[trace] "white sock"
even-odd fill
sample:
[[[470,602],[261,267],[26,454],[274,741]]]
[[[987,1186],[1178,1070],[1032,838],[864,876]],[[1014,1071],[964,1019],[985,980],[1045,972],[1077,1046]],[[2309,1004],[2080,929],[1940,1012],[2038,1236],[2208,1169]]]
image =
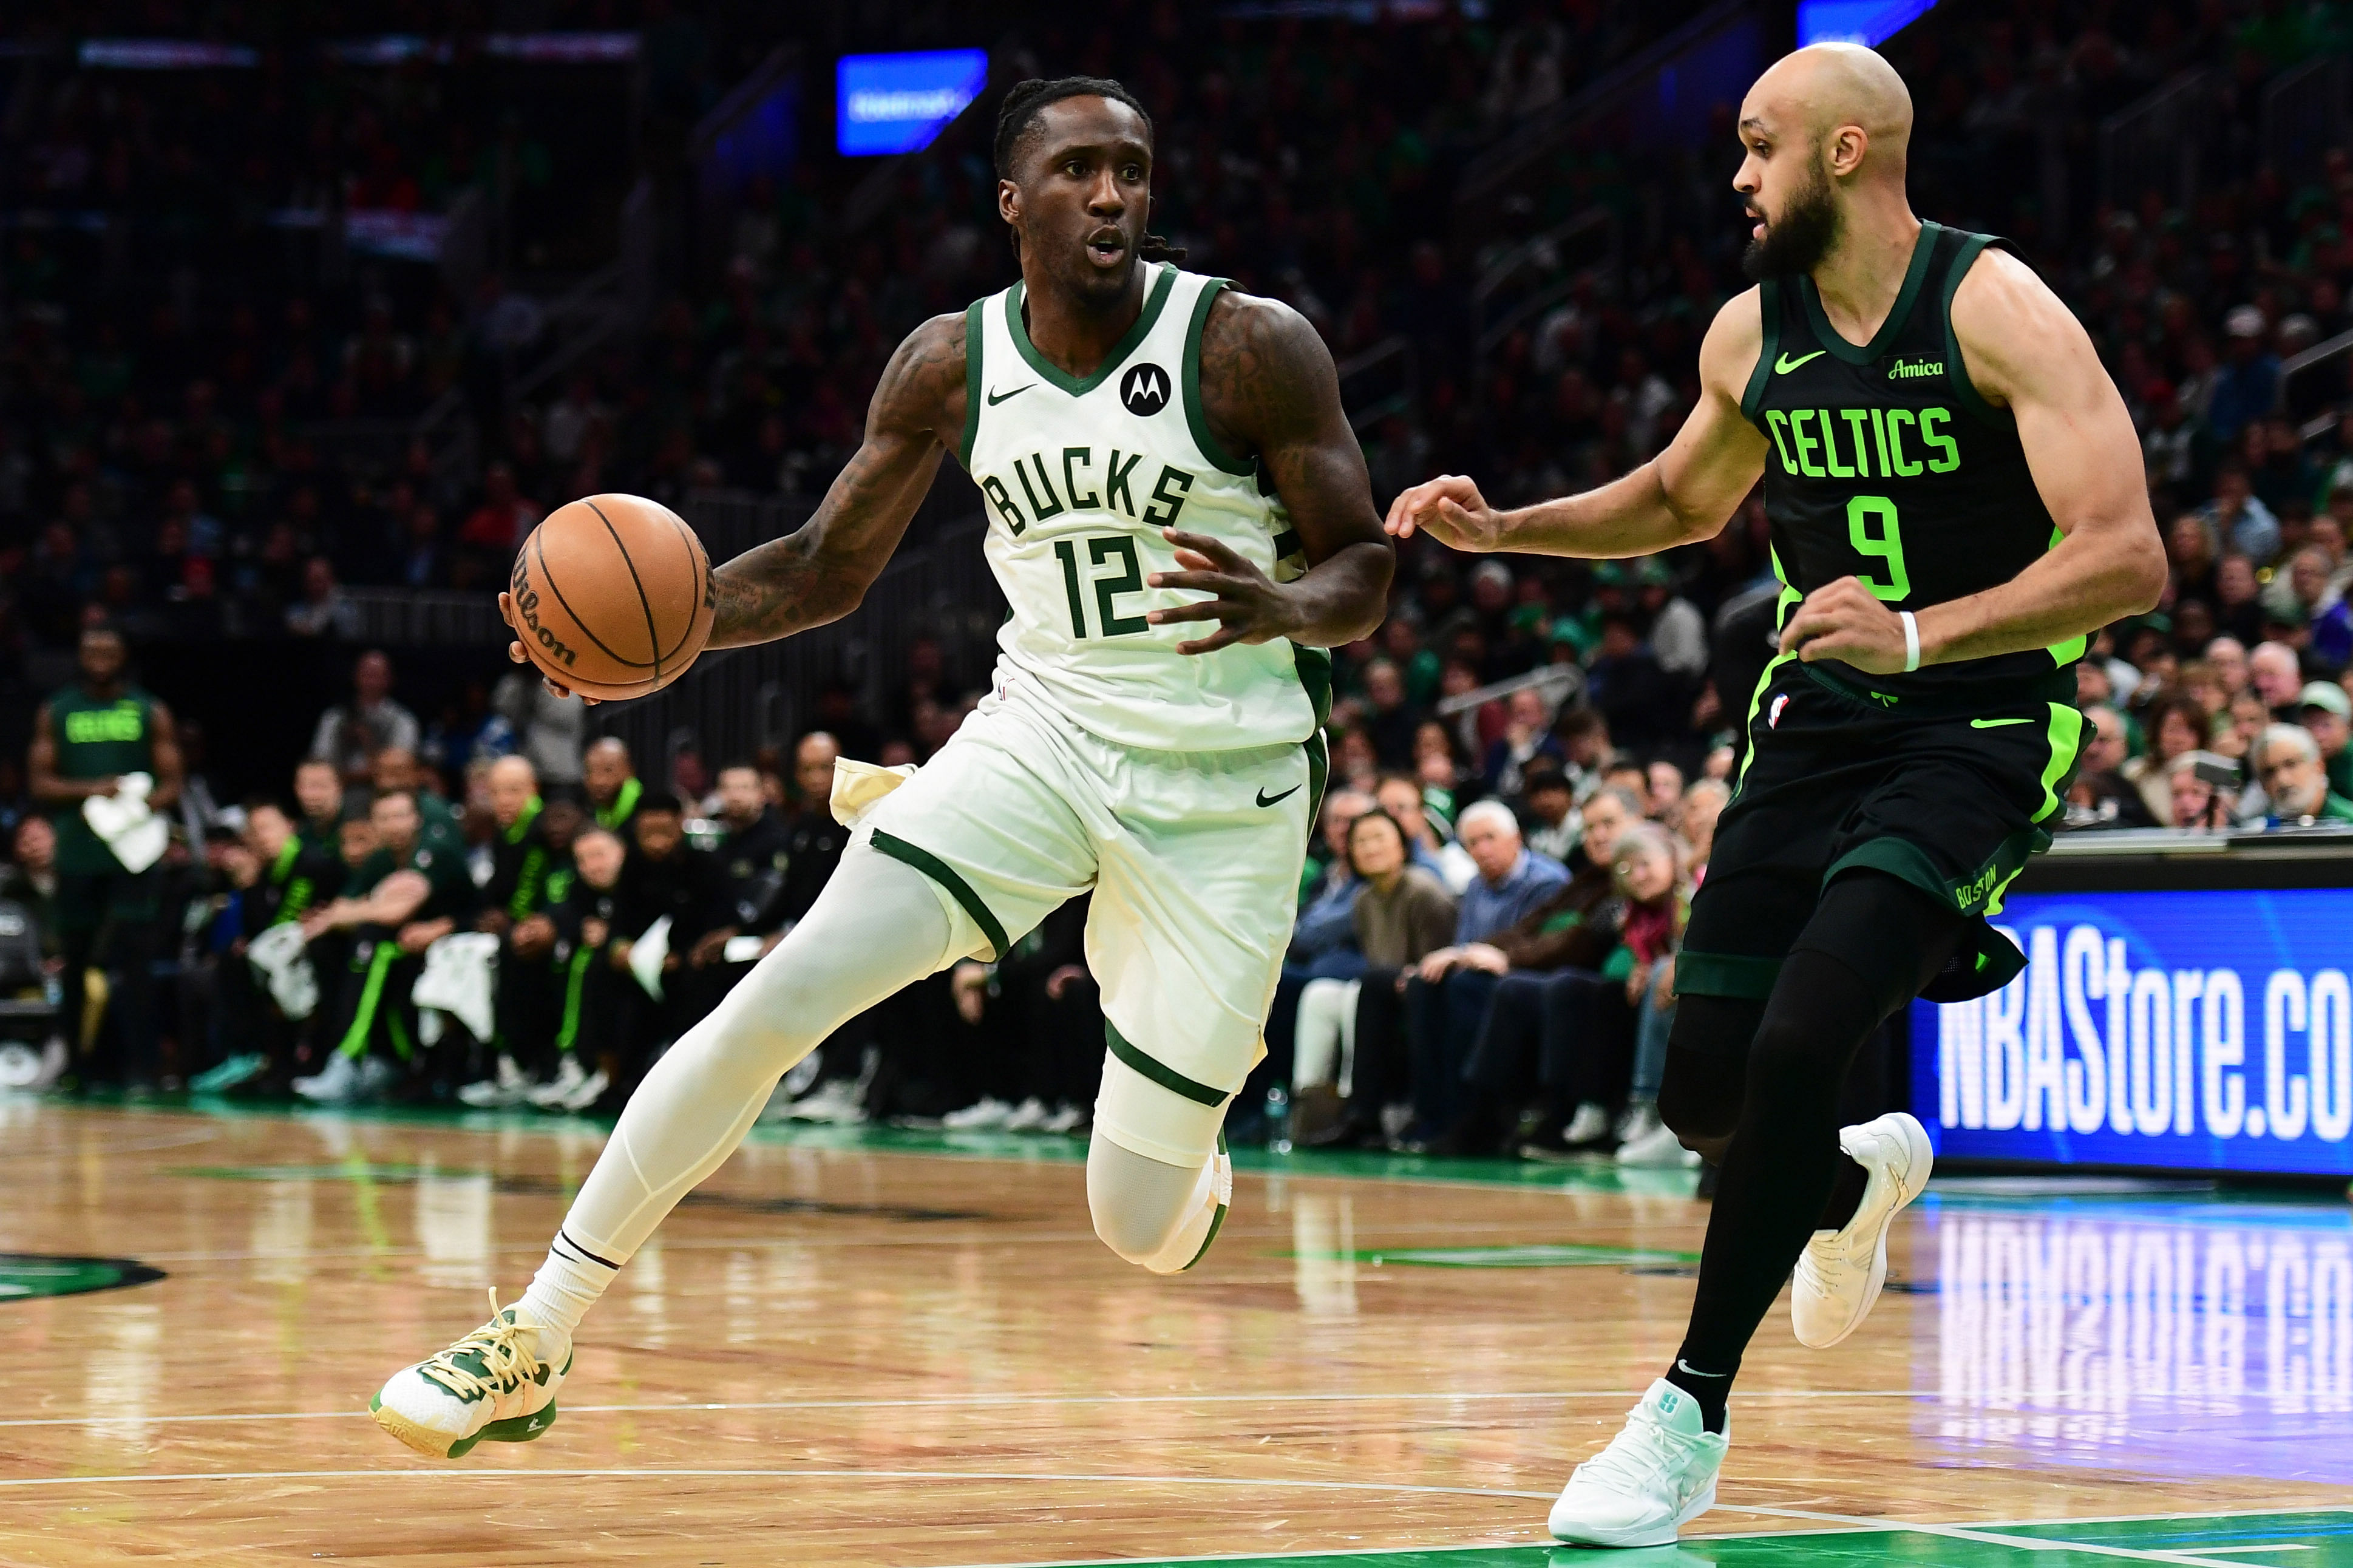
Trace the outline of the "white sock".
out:
[[[859,844],[849,850],[813,908],[779,945],[655,1064],[637,1089],[564,1222],[558,1243],[526,1297],[534,1317],[571,1327],[681,1197],[717,1169],[741,1142],[784,1073],[845,1022],[984,941],[949,915],[931,879],[902,863]],[[565,1257],[574,1248],[588,1262]]]
[[[568,1241],[560,1231],[545,1259],[522,1300],[516,1303],[518,1316],[555,1332],[568,1344],[584,1315],[617,1276],[618,1267],[592,1258]]]

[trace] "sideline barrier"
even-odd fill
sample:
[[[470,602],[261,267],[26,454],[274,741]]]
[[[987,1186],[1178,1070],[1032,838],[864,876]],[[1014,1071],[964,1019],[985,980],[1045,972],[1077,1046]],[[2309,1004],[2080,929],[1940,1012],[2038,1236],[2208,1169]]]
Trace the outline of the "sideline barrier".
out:
[[[2006,1165],[2353,1176],[2353,830],[2316,828],[2260,835],[2199,835],[2161,830],[2080,834],[2029,865],[1994,921],[2030,957],[2026,972],[2001,991],[1967,1004],[1915,1003],[1909,1016],[1911,1101],[1945,1162]]]

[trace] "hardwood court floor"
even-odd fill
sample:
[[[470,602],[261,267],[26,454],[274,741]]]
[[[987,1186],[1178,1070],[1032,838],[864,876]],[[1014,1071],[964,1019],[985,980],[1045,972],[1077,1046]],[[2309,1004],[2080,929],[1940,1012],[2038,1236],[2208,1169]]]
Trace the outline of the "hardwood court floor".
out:
[[[366,1420],[365,1399],[385,1374],[478,1323],[487,1284],[519,1292],[603,1134],[595,1126],[510,1119],[198,1114],[0,1100],[0,1564],[252,1563],[997,1565],[1349,1557],[1363,1568],[1528,1568],[1587,1559],[1542,1545],[1547,1501],[1674,1349],[1704,1215],[1681,1179],[1405,1162],[1252,1161],[1211,1258],[1192,1276],[1159,1280],[1119,1264],[1091,1235],[1075,1147],[1064,1142],[764,1131],[640,1254],[587,1325],[558,1424],[537,1444],[485,1447],[453,1465],[417,1458]],[[1798,1348],[1777,1311],[1746,1363],[1720,1506],[1681,1547],[1620,1556],[1625,1563],[1950,1563],[2353,1564],[2353,1223],[2343,1202],[1943,1183],[1900,1226],[1894,1290],[1857,1338],[1826,1354]],[[60,1295],[112,1279],[127,1258],[162,1277]]]

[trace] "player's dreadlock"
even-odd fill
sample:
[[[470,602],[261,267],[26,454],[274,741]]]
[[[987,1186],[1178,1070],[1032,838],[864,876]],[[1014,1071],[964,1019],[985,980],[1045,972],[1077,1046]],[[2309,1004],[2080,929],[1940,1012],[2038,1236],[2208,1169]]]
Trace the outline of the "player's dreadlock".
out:
[[[1101,97],[1126,105],[1144,120],[1149,133],[1153,129],[1152,118],[1135,96],[1115,79],[1074,76],[1050,79],[1029,79],[1008,89],[1000,105],[994,141],[994,163],[999,178],[1008,178],[1019,146],[1041,110],[1054,102],[1079,96]],[[1184,247],[1172,246],[1164,237],[1148,234],[1142,236],[1135,253],[1145,262],[1182,261],[1187,253]]]

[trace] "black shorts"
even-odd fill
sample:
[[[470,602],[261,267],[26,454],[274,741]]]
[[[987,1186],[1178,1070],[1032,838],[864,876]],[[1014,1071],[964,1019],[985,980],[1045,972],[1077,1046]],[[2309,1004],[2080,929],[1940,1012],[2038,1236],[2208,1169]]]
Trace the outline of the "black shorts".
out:
[[[1675,975],[1678,993],[1762,999],[1831,880],[1850,870],[1871,868],[1899,878],[1974,921],[1977,939],[1925,994],[1955,1001],[2000,987],[2023,965],[2015,947],[1984,923],[2030,856],[2045,847],[2076,765],[2084,720],[2072,702],[2073,674],[2063,671],[2037,689],[2008,689],[1995,695],[1890,704],[1811,665],[1786,658],[1768,668],[1750,708],[1747,756],[1717,829],[1704,883],[1695,897]]]

